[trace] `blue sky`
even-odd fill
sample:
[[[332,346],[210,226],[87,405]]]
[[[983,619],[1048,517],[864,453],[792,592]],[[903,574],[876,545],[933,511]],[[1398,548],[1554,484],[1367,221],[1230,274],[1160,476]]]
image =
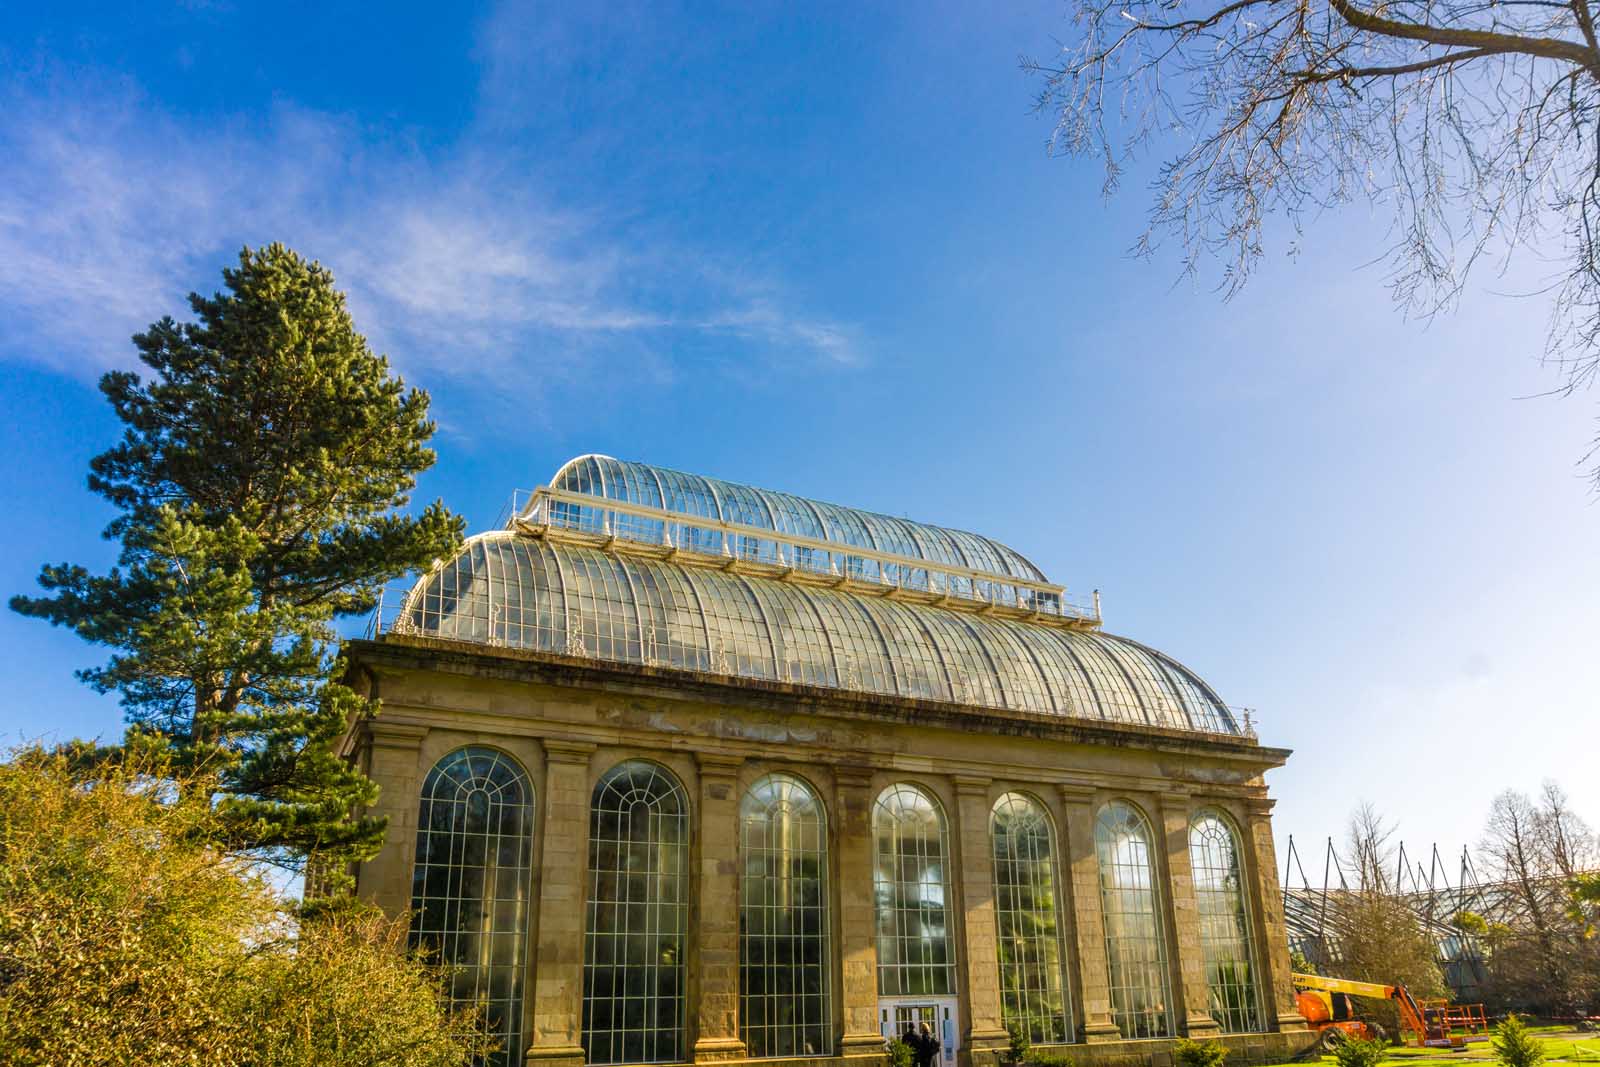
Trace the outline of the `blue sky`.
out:
[[[1209,278],[1180,282],[1176,257],[1129,258],[1149,201],[1139,169],[1109,203],[1094,164],[1050,158],[1018,54],[1047,55],[1064,26],[1058,5],[756,5],[415,5],[153,3],[115,10],[23,8],[0,29],[0,486],[6,506],[0,585],[26,591],[45,560],[107,565],[106,508],[84,489],[85,462],[117,433],[94,379],[133,360],[129,335],[217,281],[241,244],[282,240],[332,266],[373,344],[434,397],[440,461],[421,488],[486,527],[516,488],[540,484],[571,454],[606,452],[981,531],[1016,546],[1072,590],[1102,589],[1108,627],[1168,651],[1210,680],[1230,703],[1257,708],[1265,741],[1297,750],[1273,779],[1280,835],[1319,845],[1363,798],[1390,814],[1412,847],[1473,841],[1493,793],[1554,778],[1600,823],[1596,712],[1600,510],[1574,465],[1595,427],[1595,398],[1525,399],[1560,382],[1538,359],[1548,306],[1499,294],[1533,287],[1538,262],[1478,278],[1455,316],[1408,322],[1390,307],[1381,266],[1383,207],[1359,204],[1312,221],[1292,257],[1280,241],[1243,295],[1223,303]],[[120,710],[71,678],[100,654],[69,635],[7,613],[0,617],[0,736],[116,735]]]

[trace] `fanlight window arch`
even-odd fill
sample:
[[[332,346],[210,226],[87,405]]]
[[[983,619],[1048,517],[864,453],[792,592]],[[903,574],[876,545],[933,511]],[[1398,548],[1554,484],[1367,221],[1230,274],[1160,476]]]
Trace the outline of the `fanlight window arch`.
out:
[[[1002,1015],[1006,1029],[1021,1029],[1033,1043],[1061,1043],[1071,1040],[1072,1031],[1066,998],[1060,920],[1061,902],[1054,832],[1048,812],[1033,798],[1015,791],[1001,794],[992,808],[990,822]]]
[[[595,1065],[684,1061],[684,962],[688,885],[689,802],[681,784],[666,768],[643,760],[629,760],[609,770],[595,786],[591,806],[583,1000],[582,1039],[586,1062]]]
[[[743,795],[740,811],[740,851],[743,869],[740,910],[740,1032],[751,1057],[826,1056],[832,1052],[830,992],[827,819],[818,796],[807,783],[790,774],[776,773],[759,778]]]
[[[485,1059],[495,1067],[521,1065],[523,1038],[523,992],[534,815],[532,789],[526,773],[510,756],[486,747],[465,747],[445,755],[427,773],[421,790],[409,940],[436,953],[439,961],[451,969],[449,991],[452,1005],[482,1007],[485,1027],[501,1048]]]
[[[921,788],[899,782],[882,791],[875,804],[872,818],[875,847],[874,884],[877,934],[879,992],[881,996],[943,995],[956,993],[955,965],[948,911],[951,894],[950,850],[946,819],[937,802]]]
[[[1172,995],[1152,830],[1143,815],[1126,802],[1114,801],[1102,807],[1096,817],[1095,836],[1113,1019],[1125,1039],[1164,1037],[1172,1035]]]
[[[1253,924],[1244,884],[1239,835],[1231,822],[1218,812],[1203,809],[1192,817],[1189,829],[1189,852],[1200,927],[1200,937],[1208,984],[1210,1014],[1225,1033],[1257,1032],[1263,1028],[1254,961],[1257,957]]]

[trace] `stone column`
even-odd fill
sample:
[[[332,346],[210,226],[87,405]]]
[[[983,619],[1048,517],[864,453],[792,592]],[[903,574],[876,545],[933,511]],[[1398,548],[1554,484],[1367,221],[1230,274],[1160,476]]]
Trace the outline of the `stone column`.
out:
[[[1295,991],[1292,984],[1282,892],[1278,879],[1275,849],[1270,820],[1270,814],[1275,801],[1262,797],[1246,801],[1247,821],[1246,840],[1243,844],[1250,903],[1258,923],[1261,984],[1268,1024],[1281,1031],[1306,1030],[1306,1022],[1297,1009]]]
[[[1009,1038],[1003,1026],[997,953],[997,933],[993,886],[993,864],[989,822],[990,808],[988,797],[990,778],[971,776],[955,776],[965,945],[964,958],[967,1026],[964,1047],[970,1051],[1005,1047]]]
[[[835,820],[837,825],[836,876],[839,886],[839,951],[841,982],[842,1030],[837,1053],[842,1056],[882,1056],[883,1040],[878,1027],[878,1001],[874,863],[874,845],[871,824],[873,798],[870,768],[836,767]]]
[[[525,1062],[558,1067],[582,1067],[584,1060],[581,1037],[590,790],[590,758],[596,747],[591,743],[545,740],[546,774],[536,967],[533,997],[533,1033]]]
[[[698,753],[699,784],[697,917],[692,924],[688,958],[689,972],[697,992],[696,1029],[692,1058],[697,1062],[744,1058],[747,1049],[739,1036],[739,908],[738,849],[739,843],[737,774],[743,758]]]
[[[1102,917],[1098,863],[1094,839],[1094,790],[1063,784],[1059,788],[1065,817],[1064,826],[1067,877],[1070,882],[1078,968],[1076,984],[1081,999],[1083,1039],[1090,1043],[1122,1040],[1120,1031],[1112,1020],[1108,968]]]
[[[1194,889],[1189,846],[1190,797],[1187,793],[1170,792],[1161,794],[1160,803],[1167,875],[1167,917],[1173,935],[1170,940],[1173,954],[1171,970],[1178,990],[1176,1020],[1178,1031],[1196,1040],[1204,1040],[1219,1033],[1220,1026],[1209,1014],[1209,990],[1201,936],[1199,909]]]
[[[411,907],[412,869],[415,857],[421,781],[428,769],[421,766],[420,746],[428,731],[425,727],[387,721],[379,717],[366,724],[369,749],[368,776],[381,785],[379,795],[367,814],[388,818],[387,846],[360,867],[357,884],[359,895],[377,905],[388,915],[399,916]]]

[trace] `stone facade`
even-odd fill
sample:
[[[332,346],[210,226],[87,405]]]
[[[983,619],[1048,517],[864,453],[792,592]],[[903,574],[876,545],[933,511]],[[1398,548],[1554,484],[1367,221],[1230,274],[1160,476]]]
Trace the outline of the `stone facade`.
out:
[[[739,1024],[739,800],[748,786],[769,771],[787,771],[810,784],[827,809],[834,1056],[784,1062],[881,1061],[871,810],[876,795],[892,783],[909,782],[930,793],[947,814],[953,860],[952,942],[957,948],[962,1060],[971,1067],[995,1063],[1004,1051],[989,824],[990,807],[1005,790],[1024,792],[1046,807],[1056,828],[1065,968],[1077,1043],[1067,1049],[1083,1065],[1159,1067],[1170,1061],[1171,1040],[1125,1041],[1113,1023],[1093,827],[1098,805],[1117,798],[1137,807],[1153,827],[1177,1033],[1216,1037],[1219,1025],[1210,1015],[1187,842],[1188,818],[1200,806],[1224,812],[1239,829],[1258,958],[1253,961],[1267,1032],[1223,1037],[1238,1062],[1280,1062],[1310,1046],[1311,1036],[1295,1011],[1263,774],[1289,755],[1246,738],[981,708],[393,634],[347,644],[352,683],[382,700],[381,715],[352,729],[347,750],[382,787],[374,812],[389,818],[389,844],[358,871],[359,893],[395,915],[410,908],[420,783],[438,759],[463,745],[490,746],[514,758],[527,773],[535,800],[533,867],[523,1006],[526,1060],[582,1065],[582,996],[590,797],[599,777],[624,759],[645,758],[668,769],[683,785],[691,806],[690,884],[683,1047],[695,1063],[746,1059]]]

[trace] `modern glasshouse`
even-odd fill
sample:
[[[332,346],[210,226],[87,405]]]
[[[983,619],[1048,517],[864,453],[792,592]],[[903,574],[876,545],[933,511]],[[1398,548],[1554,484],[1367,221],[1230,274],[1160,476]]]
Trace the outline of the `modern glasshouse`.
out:
[[[564,1065],[882,1058],[887,1037],[926,1021],[941,1042],[941,1067],[996,1063],[1014,1032],[1088,1064],[1165,1064],[1175,1036],[1219,1037],[1241,1062],[1285,1059],[1311,1042],[1294,1008],[1264,773],[1287,759],[1195,674],[1162,652],[1102,631],[1098,597],[1074,598],[1015,550],[979,535],[607,457],[582,456],[517,505],[504,529],[477,535],[422,577],[366,639],[346,644],[353,684],[382,699],[382,714],[353,726],[347,750],[380,785],[389,844],[357,871],[361,894],[411,921],[412,938],[450,967],[453,998],[479,1008],[499,1044],[493,1064],[557,1061]]]

